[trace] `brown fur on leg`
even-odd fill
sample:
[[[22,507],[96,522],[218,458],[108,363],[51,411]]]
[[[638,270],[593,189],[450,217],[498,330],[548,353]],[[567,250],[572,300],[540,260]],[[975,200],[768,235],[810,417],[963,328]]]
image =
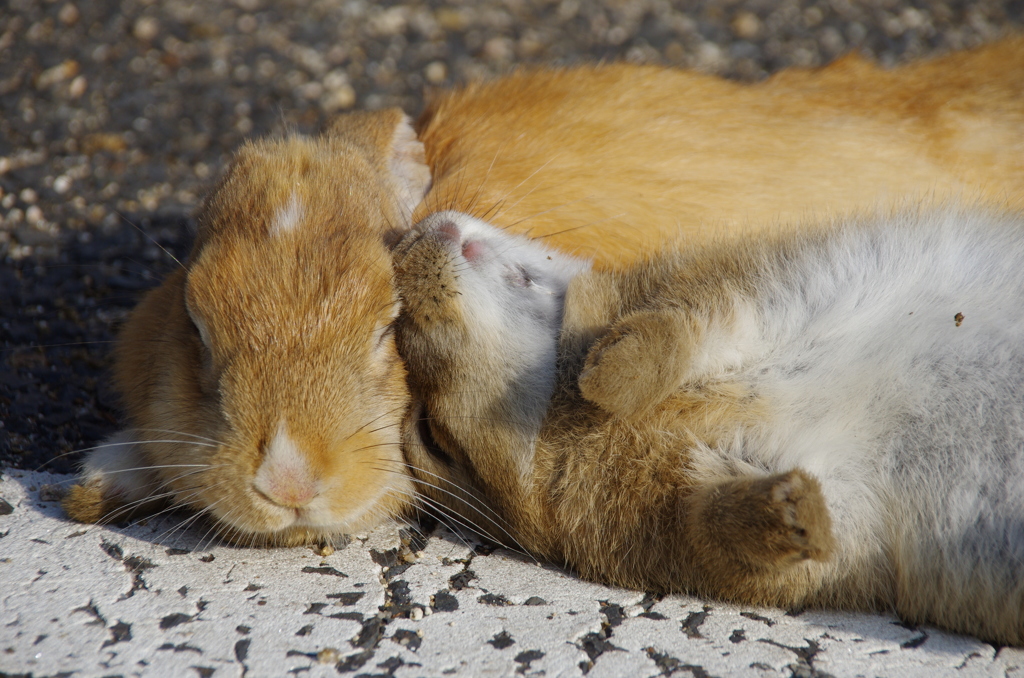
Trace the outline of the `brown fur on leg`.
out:
[[[91,524],[100,522],[121,508],[121,503],[104,496],[103,489],[98,483],[87,483],[70,486],[68,493],[61,502],[62,507],[69,518],[78,522]]]
[[[696,556],[703,566],[705,584],[719,596],[749,600],[798,600],[804,596],[801,590],[774,591],[781,581],[778,575],[806,560],[827,561],[835,546],[829,513],[818,481],[804,471],[797,469],[787,473],[764,477],[749,477],[729,480],[703,488],[695,494],[688,520]],[[799,587],[798,579],[792,585]]]

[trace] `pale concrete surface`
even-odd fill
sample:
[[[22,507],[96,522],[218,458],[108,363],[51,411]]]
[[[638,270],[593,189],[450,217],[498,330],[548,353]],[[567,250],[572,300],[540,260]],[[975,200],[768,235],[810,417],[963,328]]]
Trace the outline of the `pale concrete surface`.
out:
[[[181,527],[188,515],[176,514],[121,528],[69,523],[43,486],[70,483],[71,477],[7,469],[0,480],[0,507],[0,676],[313,676],[582,676],[838,676],[1024,676],[1024,650],[1003,648],[928,628],[906,628],[894,616],[812,611],[792,616],[781,610],[731,606],[684,596],[657,597],[583,582],[559,570],[502,550],[474,549],[441,528],[420,541],[395,528],[381,528],[326,556],[309,549],[246,549],[211,543],[205,528]]]

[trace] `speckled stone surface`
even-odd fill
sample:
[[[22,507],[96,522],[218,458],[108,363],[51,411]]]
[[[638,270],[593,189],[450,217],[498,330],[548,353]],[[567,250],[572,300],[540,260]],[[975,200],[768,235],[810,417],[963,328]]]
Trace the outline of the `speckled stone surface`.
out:
[[[211,542],[204,527],[183,525],[188,516],[170,515],[123,527],[84,526],[64,520],[53,489],[70,477],[6,469],[0,485],[0,676],[340,676],[637,676],[922,676],[1024,676],[1024,652],[924,627],[909,628],[890,615],[808,611],[793,615],[781,610],[725,605],[684,596],[657,597],[583,582],[558,569],[506,552],[469,544],[440,528],[424,538],[391,526],[357,537],[328,555],[310,548],[242,549]]]

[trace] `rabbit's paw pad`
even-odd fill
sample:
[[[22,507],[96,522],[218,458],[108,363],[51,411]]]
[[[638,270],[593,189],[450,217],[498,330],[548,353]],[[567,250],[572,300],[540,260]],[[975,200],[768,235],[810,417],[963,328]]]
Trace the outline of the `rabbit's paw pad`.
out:
[[[832,550],[834,541],[831,528],[831,520],[819,483],[803,471],[797,470],[772,478],[765,507],[769,528],[766,533],[769,549],[782,558],[804,560],[825,560]]]

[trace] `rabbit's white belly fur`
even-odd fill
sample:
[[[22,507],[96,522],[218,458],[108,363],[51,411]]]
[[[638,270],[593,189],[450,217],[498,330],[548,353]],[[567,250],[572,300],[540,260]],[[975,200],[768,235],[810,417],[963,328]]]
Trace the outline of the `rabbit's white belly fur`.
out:
[[[1024,358],[1024,239],[1018,231],[987,222],[994,218],[953,213],[900,217],[909,223],[848,230],[813,247],[805,247],[794,260],[767,263],[755,306],[738,302],[736,327],[757,327],[757,338],[747,336],[747,360],[719,378],[743,383],[769,404],[769,419],[762,424],[738,429],[733,440],[699,463],[721,468],[721,463],[770,474],[799,467],[819,477],[831,511],[840,555],[827,567],[838,575],[856,561],[880,562],[921,575],[952,571],[969,580],[981,561],[1000,555],[988,578],[998,589],[1019,586],[1024,560],[1024,418],[1021,406]]]

